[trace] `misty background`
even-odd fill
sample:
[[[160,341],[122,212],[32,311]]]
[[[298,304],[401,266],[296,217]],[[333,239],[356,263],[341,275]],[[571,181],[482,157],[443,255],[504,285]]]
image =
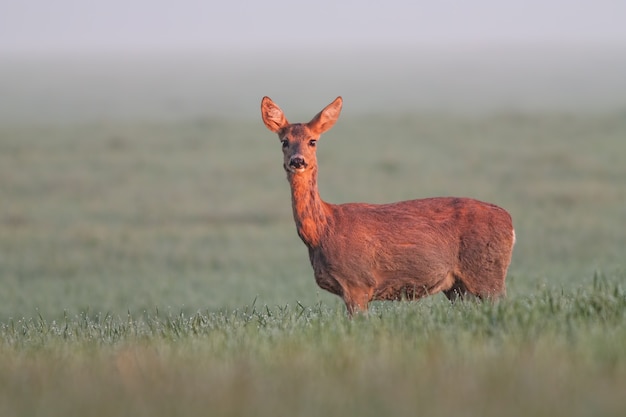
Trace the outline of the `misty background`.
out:
[[[216,2],[198,1],[126,1],[30,0],[14,2],[0,1],[0,123],[39,123],[136,119],[188,119],[218,117],[242,118],[257,117],[260,98],[268,94],[296,117],[315,111],[339,95],[345,96],[344,113],[402,112],[585,111],[624,111],[626,107],[626,1],[537,1],[506,2],[491,0],[431,2],[400,0],[382,2],[338,1],[297,2],[284,0]]]

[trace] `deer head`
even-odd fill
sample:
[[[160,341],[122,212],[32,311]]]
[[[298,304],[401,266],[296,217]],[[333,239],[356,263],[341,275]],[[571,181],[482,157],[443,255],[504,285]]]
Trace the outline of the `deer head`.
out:
[[[299,123],[289,124],[282,110],[268,97],[263,97],[261,106],[262,119],[269,130],[277,134],[281,142],[284,158],[283,168],[289,173],[296,174],[305,172],[317,166],[316,155],[316,145],[320,135],[327,131],[334,125],[340,114],[342,106],[342,98],[338,97],[307,123]]]

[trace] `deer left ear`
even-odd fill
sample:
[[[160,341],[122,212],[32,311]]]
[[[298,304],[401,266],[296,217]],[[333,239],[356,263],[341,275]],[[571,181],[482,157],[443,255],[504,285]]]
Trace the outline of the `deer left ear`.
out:
[[[328,130],[333,127],[339,116],[341,112],[342,106],[342,97],[337,97],[334,101],[327,106],[310,121],[307,125],[312,132],[317,135],[320,135]]]
[[[269,97],[265,96],[262,100],[261,105],[261,112],[263,121],[268,129],[273,132],[277,133],[283,128],[289,124],[283,112],[278,105],[275,104]]]

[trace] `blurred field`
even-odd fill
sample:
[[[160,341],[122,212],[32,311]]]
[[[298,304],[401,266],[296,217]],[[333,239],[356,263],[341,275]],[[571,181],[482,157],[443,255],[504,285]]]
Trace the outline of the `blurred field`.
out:
[[[278,140],[257,121],[232,122],[208,119],[185,123],[116,123],[38,128],[30,127],[0,129],[0,226],[1,318],[83,311],[121,313],[166,308],[188,311],[237,307],[256,298],[263,304],[336,302],[315,286],[306,250],[295,233]],[[497,203],[512,212],[518,239],[509,276],[509,294],[528,293],[543,285],[572,288],[589,280],[596,271],[608,273],[623,272],[626,214],[626,164],[622,163],[626,150],[626,118],[619,115],[592,116],[504,114],[473,119],[447,116],[414,115],[347,118],[321,140],[319,152],[321,196],[332,202],[363,201],[382,202],[438,195],[465,195]]]
[[[389,57],[364,58],[356,63],[378,62],[359,73],[354,67],[307,66],[301,61],[267,69],[246,67],[251,61],[215,61],[206,85],[198,82],[204,69],[174,60],[151,71],[149,61],[130,75],[94,65],[87,71],[67,62],[50,66],[8,64],[1,67],[0,140],[0,353],[0,415],[205,415],[207,410],[223,415],[411,414],[419,406],[433,415],[620,415],[626,383],[625,323],[626,237],[626,96],[620,55],[601,53],[588,62],[572,53],[555,66],[505,53],[484,66],[477,77],[461,78],[455,59],[431,55],[423,71],[411,79],[411,67]],[[498,204],[511,212],[518,237],[508,278],[508,299],[496,304],[448,304],[441,295],[414,304],[375,303],[369,318],[346,319],[341,301],[316,287],[305,247],[296,235],[278,140],[265,129],[256,113],[262,95],[271,95],[293,121],[308,119],[338,94],[344,95],[344,116],[319,143],[320,193],[328,202],[385,202],[438,195],[470,196]],[[461,59],[461,70],[474,75],[475,65]],[[182,73],[185,83],[171,85]],[[50,68],[50,78],[39,78]]]

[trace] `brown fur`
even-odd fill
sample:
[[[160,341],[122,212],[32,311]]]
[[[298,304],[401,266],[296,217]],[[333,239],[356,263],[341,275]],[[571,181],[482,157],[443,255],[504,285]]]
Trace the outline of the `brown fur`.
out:
[[[467,198],[444,197],[420,199],[380,205],[357,203],[335,205],[324,202],[319,196],[317,184],[317,167],[315,142],[319,136],[333,126],[341,111],[342,101],[340,96],[306,124],[289,124],[281,109],[267,97],[263,97],[261,108],[263,121],[270,130],[278,134],[283,145],[284,165],[291,188],[293,213],[298,233],[308,249],[316,281],[320,287],[343,298],[349,314],[367,310],[370,300],[384,300],[415,299],[443,291],[451,301],[468,293],[481,298],[490,297],[494,298],[505,295],[505,277],[511,258],[515,237],[510,215],[501,207]]]

